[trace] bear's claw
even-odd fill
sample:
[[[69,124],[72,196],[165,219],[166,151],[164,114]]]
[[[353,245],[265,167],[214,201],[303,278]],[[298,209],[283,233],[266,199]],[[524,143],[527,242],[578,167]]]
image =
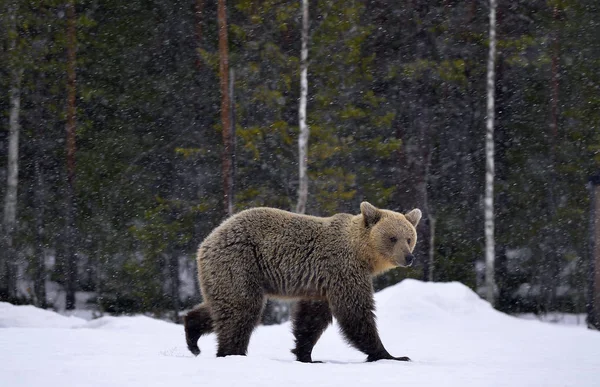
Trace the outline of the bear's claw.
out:
[[[380,360],[389,360],[404,361],[408,361],[408,362],[412,361],[409,357],[405,356],[399,357],[394,357],[390,355],[387,353],[384,354],[370,355],[369,355],[367,359],[367,362],[372,362]]]
[[[194,356],[198,356],[200,353],[201,352],[198,346],[196,345],[188,345],[188,349],[191,351]]]

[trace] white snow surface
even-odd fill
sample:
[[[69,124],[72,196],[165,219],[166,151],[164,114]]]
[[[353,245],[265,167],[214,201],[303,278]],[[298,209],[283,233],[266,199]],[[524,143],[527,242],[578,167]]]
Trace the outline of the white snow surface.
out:
[[[216,358],[215,335],[200,338],[201,355],[195,358],[186,348],[182,326],[142,316],[128,317],[104,317],[91,321],[63,316],[29,306],[15,306],[0,302],[0,386],[127,386],[279,386],[461,386],[600,386],[600,333],[511,317],[496,311],[461,283],[424,283],[413,280],[407,280],[376,294],[378,324],[383,343],[393,356],[411,356],[412,362],[382,361],[365,364],[365,356],[345,343],[336,326],[330,327],[315,347],[312,359],[324,361],[323,365],[297,363],[289,350],[294,345],[289,323],[278,326],[258,327],[252,337],[247,357]]]

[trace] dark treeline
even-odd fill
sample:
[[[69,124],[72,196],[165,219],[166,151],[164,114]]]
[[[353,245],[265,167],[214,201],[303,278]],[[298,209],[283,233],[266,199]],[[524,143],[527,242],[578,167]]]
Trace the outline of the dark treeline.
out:
[[[222,171],[217,5],[215,1],[115,1],[32,1],[1,1],[0,102],[0,194],[5,212],[11,112],[15,112],[13,91],[18,91],[20,126],[16,226],[9,230],[4,222],[0,266],[0,299],[43,305],[59,302],[42,291],[56,289],[83,291],[98,310],[110,312],[161,312],[184,309],[200,299],[194,276],[194,253],[202,238],[224,218]],[[338,212],[358,213],[360,201],[400,211],[421,207],[425,217],[419,228],[418,267],[395,270],[374,282],[381,289],[407,276],[444,281],[457,280],[479,290],[483,282],[483,204],[485,157],[486,64],[488,45],[488,1],[453,1],[311,0],[310,6],[307,122],[311,130],[308,151],[309,192],[306,213],[325,216]],[[496,61],[496,276],[500,310],[585,312],[587,278],[589,203],[586,180],[598,165],[600,110],[600,7],[596,0],[519,0],[498,3],[498,55]],[[295,210],[298,186],[298,101],[300,94],[301,1],[228,1],[229,64],[234,75],[235,171],[234,211],[260,205]],[[70,51],[75,43],[76,145],[67,140],[70,101]],[[70,176],[68,156],[74,149],[75,173]],[[69,19],[75,22],[75,41],[69,34]],[[427,263],[431,248],[433,265]]]

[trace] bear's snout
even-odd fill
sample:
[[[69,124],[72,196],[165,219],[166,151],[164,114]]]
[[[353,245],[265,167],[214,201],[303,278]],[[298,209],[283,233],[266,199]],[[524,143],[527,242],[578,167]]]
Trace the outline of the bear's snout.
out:
[[[405,258],[406,266],[408,267],[412,265],[415,259],[413,254],[408,254]]]

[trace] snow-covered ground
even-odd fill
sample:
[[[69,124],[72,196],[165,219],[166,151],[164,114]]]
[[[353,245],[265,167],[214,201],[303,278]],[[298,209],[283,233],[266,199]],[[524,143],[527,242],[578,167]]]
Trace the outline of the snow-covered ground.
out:
[[[325,364],[305,364],[294,362],[290,352],[293,342],[289,324],[256,328],[247,357],[215,358],[216,347],[214,334],[200,339],[202,353],[199,357],[193,357],[185,347],[182,326],[144,317],[103,317],[92,321],[63,316],[29,306],[14,306],[0,302],[0,386],[145,386],[304,386],[556,386],[600,386],[600,333],[507,316],[494,310],[469,289],[458,283],[424,283],[412,280],[406,280],[377,294],[378,323],[383,342],[394,356],[411,356],[413,362],[382,361],[374,363],[364,363],[365,356],[345,344],[335,326],[328,329],[315,348],[312,358]]]

